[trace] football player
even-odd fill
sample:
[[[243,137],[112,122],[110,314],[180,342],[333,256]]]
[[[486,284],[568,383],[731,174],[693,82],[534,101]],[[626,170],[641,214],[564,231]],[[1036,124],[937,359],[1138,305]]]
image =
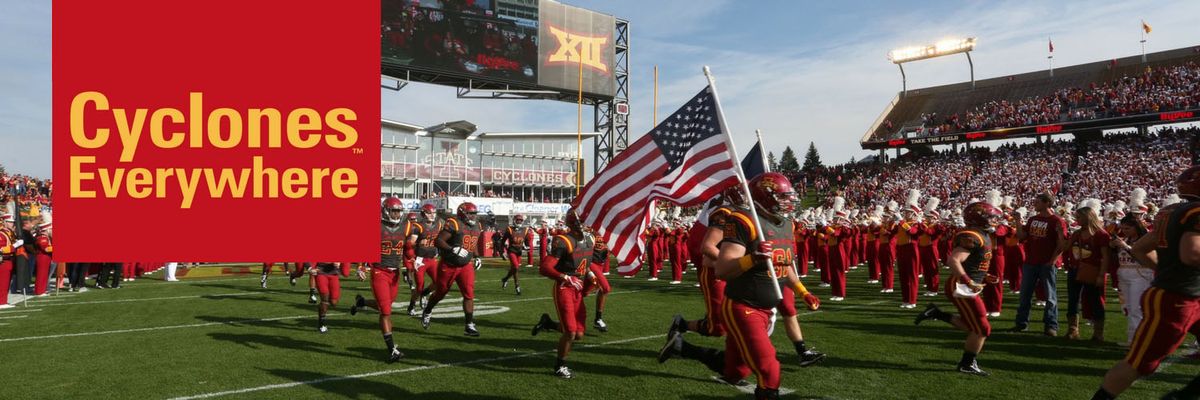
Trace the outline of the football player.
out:
[[[988,273],[993,246],[991,233],[999,223],[1003,215],[999,209],[986,202],[975,202],[963,209],[963,220],[966,227],[955,234],[953,247],[945,262],[950,266],[950,276],[945,285],[944,294],[960,312],[956,315],[942,311],[932,303],[916,317],[914,323],[918,324],[929,319],[937,319],[967,332],[963,355],[957,366],[959,372],[986,377],[989,373],[979,368],[976,359],[991,331],[984,302],[980,294],[985,287],[985,280],[995,280],[995,276]]]
[[[525,219],[523,215],[518,214],[513,217],[513,222],[505,231],[501,240],[504,246],[506,257],[510,264],[509,271],[502,280],[502,288],[507,288],[509,278],[513,280],[516,294],[520,296],[521,292],[518,275],[522,253],[530,251],[526,239],[530,236],[529,227],[525,226]]]
[[[1179,196],[1186,202],[1164,208],[1155,219],[1155,230],[1132,245],[1133,255],[1145,265],[1157,265],[1157,275],[1141,299],[1143,318],[1135,333],[1126,357],[1111,368],[1105,375],[1101,386],[1093,396],[1094,400],[1114,399],[1141,377],[1153,374],[1163,360],[1174,352],[1200,320],[1200,270],[1200,166],[1194,166],[1182,172],[1175,181]],[[1163,399],[1200,399],[1200,377],[1195,377],[1183,388],[1168,393]]]
[[[393,340],[391,314],[392,304],[397,294],[402,265],[402,256],[406,238],[403,230],[405,221],[403,204],[398,198],[390,197],[384,201],[381,234],[381,262],[370,264],[370,279],[374,300],[368,300],[357,294],[355,304],[349,309],[352,316],[364,307],[370,307],[379,311],[379,324],[388,352],[387,362],[392,363],[401,359],[404,355],[395,345]],[[360,280],[366,280],[366,274],[361,264],[357,271]]]
[[[557,281],[553,290],[553,298],[560,322],[556,322],[547,314],[542,314],[539,321],[532,330],[533,336],[542,331],[558,330],[561,334],[557,348],[557,356],[554,372],[559,378],[569,379],[573,377],[571,370],[566,366],[566,359],[571,349],[572,343],[583,339],[586,326],[586,308],[583,302],[584,284],[583,277],[588,274],[593,252],[594,244],[590,238],[583,233],[577,216],[572,209],[564,216],[568,229],[568,234],[554,236],[548,257],[544,259],[539,271],[542,275]]]
[[[340,298],[340,276],[350,276],[350,264],[351,263],[314,263],[308,272],[313,277],[316,282],[320,299],[320,303],[318,307],[318,331],[325,334],[328,330],[326,322],[326,317],[328,309],[335,306]]]
[[[725,352],[703,348],[686,343],[680,333],[674,333],[660,352],[658,361],[663,362],[675,355],[699,360],[712,370],[721,372],[723,381],[735,384],[753,372],[757,378],[755,396],[759,399],[777,399],[780,382],[780,365],[768,334],[773,309],[780,305],[781,300],[775,293],[774,285],[793,285],[795,276],[790,272],[794,249],[792,222],[788,216],[794,209],[797,198],[788,179],[780,173],[764,173],[749,181],[751,196],[760,220],[753,224],[751,213],[738,210],[730,216],[714,267],[717,277],[726,280],[725,301],[722,305],[727,331]],[[777,279],[773,279],[768,266],[774,264]]]
[[[477,222],[478,212],[474,203],[464,202],[457,207],[456,216],[447,219],[434,242],[440,253],[436,283],[436,289],[430,297],[421,316],[422,327],[427,330],[431,322],[431,312],[448,292],[452,283],[456,284],[463,298],[462,307],[465,317],[465,325],[464,332],[465,336],[478,337],[479,333],[473,320],[474,302],[474,288],[478,241],[480,237],[481,230]]]
[[[607,296],[611,291],[611,287],[606,277],[609,251],[603,236],[604,230],[600,229],[600,235],[589,235],[593,241],[593,253],[589,265],[589,271],[586,276],[583,293],[585,297],[593,291],[596,291],[595,317],[592,325],[603,334],[609,330],[602,318]]]
[[[408,244],[412,251],[414,271],[408,308],[408,315],[414,317],[419,316],[418,310],[423,309],[427,298],[434,289],[437,278],[437,258],[438,252],[435,241],[442,228],[443,222],[437,217],[435,207],[431,204],[422,205],[420,218],[412,223],[408,233]],[[428,287],[424,284],[426,276],[430,279]]]

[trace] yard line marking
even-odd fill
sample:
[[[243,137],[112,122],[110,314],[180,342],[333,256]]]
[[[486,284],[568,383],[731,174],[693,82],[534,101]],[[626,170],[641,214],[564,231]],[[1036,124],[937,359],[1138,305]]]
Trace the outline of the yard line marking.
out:
[[[212,294],[202,295],[178,296],[168,297],[146,298],[111,300],[86,301],[82,302],[54,303],[43,304],[37,301],[38,306],[57,306],[70,305],[93,304],[119,303],[128,302],[137,302],[163,300],[184,299],[214,297],[222,297],[241,296],[257,294],[263,294],[260,292],[241,292],[237,293]]]
[[[31,340],[99,335],[163,330],[201,327],[219,325],[232,325],[246,323],[266,322],[283,320],[309,318],[316,317],[312,314],[306,314],[304,315],[258,319],[223,321],[182,325],[141,328],[93,332],[87,332],[64,334],[36,336],[9,338],[0,338],[0,343]],[[329,313],[328,316],[341,315],[343,313]],[[16,317],[26,317],[24,315]]]
[[[538,351],[515,355],[450,363],[442,363],[399,369],[391,369],[351,375],[329,377],[306,381],[268,385],[218,392],[214,392],[188,396],[176,397],[170,400],[193,400],[268,390],[288,388],[304,385],[315,385],[328,382],[359,379],[385,375],[398,374],[443,368],[496,362],[542,355],[557,352],[553,350]],[[586,345],[580,347],[589,348],[617,344],[627,343],[656,338],[662,339],[661,333],[647,336],[618,340],[596,344]]]
[[[0,316],[0,319],[6,319],[25,318],[29,316],[27,315],[15,315],[13,316]]]
[[[12,310],[8,310],[0,311],[0,315],[14,313],[33,312],[42,311],[42,309],[10,309]]]

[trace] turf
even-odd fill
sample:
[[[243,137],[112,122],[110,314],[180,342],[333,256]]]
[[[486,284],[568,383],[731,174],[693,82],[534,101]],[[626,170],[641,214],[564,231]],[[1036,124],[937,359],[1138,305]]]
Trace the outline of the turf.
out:
[[[418,319],[395,315],[396,341],[408,357],[388,366],[373,310],[351,317],[346,312],[355,294],[371,295],[365,282],[343,279],[343,300],[330,318],[330,333],[316,333],[315,306],[308,304],[305,286],[290,287],[280,273],[273,276],[268,289],[259,289],[257,277],[238,277],[165,283],[156,274],[116,289],[29,300],[29,307],[0,311],[0,370],[3,398],[171,398],[191,396],[258,399],[343,398],[601,399],[638,398],[720,399],[749,396],[711,380],[711,373],[698,363],[675,359],[661,365],[655,360],[671,316],[677,312],[694,319],[704,313],[693,273],[685,276],[685,285],[609,276],[615,288],[604,315],[611,331],[602,334],[591,328],[568,359],[576,379],[561,380],[552,376],[556,333],[530,337],[530,328],[542,312],[553,313],[549,281],[523,268],[523,296],[499,288],[500,261],[489,261],[477,278],[477,305],[506,312],[476,317],[482,337],[464,337],[461,317],[435,319],[429,331],[422,331]],[[937,320],[915,327],[911,321],[918,310],[899,310],[899,293],[880,294],[876,285],[865,285],[865,268],[851,271],[848,301],[824,304],[819,312],[803,312],[800,317],[809,345],[830,355],[822,364],[802,369],[796,366],[795,352],[780,328],[773,337],[783,368],[783,387],[796,391],[784,398],[879,399],[1026,398],[1048,399],[1089,398],[1104,372],[1125,353],[1112,343],[1123,339],[1125,322],[1114,295],[1110,296],[1107,346],[1033,334],[996,333],[988,341],[979,363],[994,375],[984,378],[954,373],[964,335]],[[1177,354],[1158,374],[1137,384],[1121,398],[1157,398],[1200,373],[1200,365]],[[1016,296],[1006,296],[1005,313],[993,323],[999,330],[1012,326]],[[722,346],[722,340],[688,334],[688,339],[699,345]],[[830,293],[811,276],[805,281],[824,300]],[[930,300],[951,309],[943,298],[921,298],[922,304]],[[453,312],[460,303],[448,300],[440,305]],[[595,301],[586,299],[590,313]]]

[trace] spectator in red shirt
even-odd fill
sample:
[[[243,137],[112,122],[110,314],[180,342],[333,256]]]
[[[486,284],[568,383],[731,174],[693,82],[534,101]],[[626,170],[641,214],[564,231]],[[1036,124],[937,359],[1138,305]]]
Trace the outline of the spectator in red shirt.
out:
[[[1037,213],[1023,226],[1018,227],[1017,238],[1025,243],[1026,259],[1022,269],[1021,293],[1015,323],[1012,331],[1021,332],[1027,330],[1032,298],[1035,292],[1035,284],[1041,282],[1047,295],[1047,303],[1043,313],[1044,333],[1048,336],[1057,336],[1058,323],[1057,318],[1057,304],[1055,264],[1066,246],[1066,224],[1064,220],[1053,213],[1051,209],[1055,203],[1055,197],[1049,193],[1041,193],[1034,199],[1034,207]]]

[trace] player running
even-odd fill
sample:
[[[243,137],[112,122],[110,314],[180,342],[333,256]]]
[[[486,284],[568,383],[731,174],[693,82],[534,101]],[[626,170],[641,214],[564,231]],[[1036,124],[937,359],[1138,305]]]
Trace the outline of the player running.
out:
[[[583,339],[586,326],[586,308],[583,302],[584,287],[583,278],[588,273],[593,253],[594,244],[590,238],[583,233],[574,210],[569,210],[564,218],[568,228],[567,234],[553,237],[551,247],[547,255],[542,261],[539,272],[543,275],[556,281],[552,292],[559,322],[555,322],[548,314],[542,314],[538,323],[533,327],[532,334],[536,335],[542,331],[560,331],[554,375],[568,380],[574,376],[565,363],[574,341],[579,341]]]
[[[522,254],[530,251],[527,240],[532,234],[531,229],[524,224],[525,220],[523,215],[518,214],[513,217],[513,222],[505,231],[502,237],[501,242],[504,246],[505,255],[510,264],[509,271],[501,281],[503,288],[507,288],[509,279],[512,278],[515,288],[516,295],[521,295],[521,288],[519,283],[518,272]]]
[[[944,312],[932,303],[913,321],[917,324],[929,319],[938,319],[968,333],[962,357],[958,365],[958,372],[987,377],[989,373],[979,368],[976,358],[992,330],[981,294],[985,286],[985,280],[997,280],[996,276],[987,274],[992,253],[992,232],[999,223],[1003,215],[1001,211],[987,202],[975,202],[963,209],[963,219],[966,227],[954,235],[952,249],[946,260],[951,275],[944,286],[944,294],[958,309],[959,315]]]
[[[771,285],[795,285],[799,282],[791,271],[794,246],[793,227],[789,215],[794,209],[797,198],[788,179],[779,173],[764,173],[749,181],[751,196],[759,216],[758,225],[752,222],[750,213],[739,210],[730,215],[714,267],[717,277],[726,280],[725,295],[722,310],[727,333],[725,352],[694,346],[683,340],[681,334],[675,332],[660,352],[658,361],[663,362],[675,355],[702,361],[709,369],[722,373],[721,380],[735,385],[752,372],[758,377],[754,396],[759,399],[777,399],[780,382],[780,365],[768,334],[773,309],[781,303]],[[773,280],[767,266],[774,262],[777,279]],[[795,289],[802,294],[805,290],[801,286]]]
[[[1194,166],[1182,172],[1176,180],[1178,194],[1187,202],[1163,209],[1156,218],[1155,230],[1134,244],[1132,249],[1140,262],[1157,266],[1157,274],[1150,287],[1141,297],[1143,318],[1136,331],[1126,356],[1106,373],[1101,386],[1093,396],[1093,400],[1113,400],[1140,378],[1153,374],[1163,360],[1172,354],[1185,339],[1189,332],[1195,333],[1200,316],[1200,166]],[[1200,399],[1200,377],[1195,377],[1185,387],[1168,393],[1163,399]]]
[[[604,232],[602,228],[599,235],[594,236],[589,235],[593,241],[593,253],[589,265],[589,271],[586,277],[583,292],[585,297],[596,290],[596,297],[595,314],[593,326],[602,333],[606,333],[609,329],[606,323],[602,318],[607,297],[611,291],[611,287],[606,277],[609,251],[603,237]]]
[[[336,306],[340,296],[340,276],[350,276],[350,263],[314,263],[313,267],[309,269],[308,273],[315,279],[320,298],[320,302],[318,306],[318,331],[325,334],[328,330],[326,322],[326,316],[329,308]]]
[[[408,315],[414,317],[419,316],[418,310],[422,310],[426,303],[426,299],[434,289],[437,279],[437,260],[438,250],[435,243],[436,239],[442,228],[444,222],[437,218],[435,207],[429,203],[422,206],[420,219],[413,222],[408,233],[408,244],[412,250],[413,277],[410,288],[411,289],[410,300],[407,311]],[[426,275],[430,279],[428,287],[424,284]]]
[[[371,287],[374,299],[368,301],[360,295],[356,296],[355,304],[350,308],[351,315],[356,315],[358,311],[364,307],[370,307],[379,311],[379,324],[388,352],[387,362],[392,363],[401,359],[404,355],[395,345],[393,340],[391,314],[392,304],[397,294],[402,265],[401,257],[404,251],[405,234],[404,229],[404,206],[398,198],[390,197],[384,201],[381,233],[382,235],[381,262],[371,264]],[[357,271],[360,280],[366,280],[366,274],[361,265]]]
[[[465,327],[464,332],[465,336],[478,337],[479,333],[473,320],[475,271],[478,267],[477,249],[481,231],[477,221],[478,209],[473,203],[465,202],[458,206],[455,217],[447,219],[436,239],[435,244],[440,252],[441,259],[439,263],[436,281],[436,289],[427,303],[421,317],[422,327],[427,330],[431,322],[431,312],[448,292],[452,283],[456,283],[463,298],[462,307],[465,317]]]

